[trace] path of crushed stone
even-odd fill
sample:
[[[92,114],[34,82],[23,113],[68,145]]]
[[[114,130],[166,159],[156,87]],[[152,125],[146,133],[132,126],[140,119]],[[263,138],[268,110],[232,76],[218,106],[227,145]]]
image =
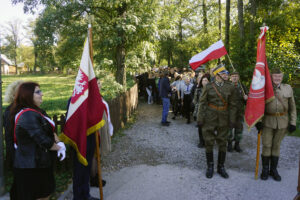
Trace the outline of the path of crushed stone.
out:
[[[278,167],[283,179],[280,183],[270,179],[266,181],[254,180],[254,173],[256,153],[256,144],[257,136],[255,128],[249,133],[245,127],[241,146],[244,152],[240,153],[235,152],[228,153],[225,165],[230,177],[227,181],[215,173],[213,179],[205,179],[206,162],[205,157],[205,149],[200,149],[197,147],[198,141],[196,122],[190,124],[186,124],[184,119],[169,120],[173,123],[168,127],[164,127],[160,125],[162,106],[140,103],[138,109],[137,121],[132,127],[124,131],[125,136],[119,138],[117,142],[113,144],[113,150],[108,156],[104,157],[102,162],[103,178],[107,180],[107,184],[104,188],[104,199],[115,200],[124,199],[149,200],[188,199],[231,199],[235,200],[246,199],[276,199],[280,200],[291,199],[296,193],[299,151],[300,138],[287,136],[284,139],[281,146],[281,155]],[[72,199],[72,191],[70,187],[60,199]],[[95,196],[99,195],[98,188],[91,188],[91,194]],[[215,164],[217,156],[217,149],[215,149]],[[170,113],[169,118],[173,115]]]

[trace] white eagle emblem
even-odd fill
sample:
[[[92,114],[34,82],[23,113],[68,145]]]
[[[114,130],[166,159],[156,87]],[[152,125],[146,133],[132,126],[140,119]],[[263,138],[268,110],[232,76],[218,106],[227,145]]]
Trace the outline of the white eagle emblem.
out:
[[[77,100],[84,92],[88,87],[88,77],[84,74],[85,73],[80,70],[82,69],[79,69],[79,71],[75,81],[75,84],[72,96],[72,98],[71,102],[73,103],[77,101]]]

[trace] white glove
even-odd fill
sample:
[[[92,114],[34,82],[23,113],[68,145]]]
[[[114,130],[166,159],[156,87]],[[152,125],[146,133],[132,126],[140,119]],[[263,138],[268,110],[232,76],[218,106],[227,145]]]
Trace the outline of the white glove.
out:
[[[64,160],[66,155],[66,148],[64,143],[63,142],[60,142],[56,144],[61,147],[57,152],[57,156],[58,158],[61,157],[60,161]]]

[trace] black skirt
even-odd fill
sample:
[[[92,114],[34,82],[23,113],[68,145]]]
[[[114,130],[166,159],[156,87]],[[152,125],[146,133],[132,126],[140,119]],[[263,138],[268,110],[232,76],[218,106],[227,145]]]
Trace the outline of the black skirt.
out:
[[[38,198],[44,198],[48,196],[55,191],[55,180],[54,175],[53,168],[42,168],[26,169],[16,168],[14,169],[15,177],[15,188],[12,188],[12,192],[14,193],[15,199],[22,200],[35,200]]]

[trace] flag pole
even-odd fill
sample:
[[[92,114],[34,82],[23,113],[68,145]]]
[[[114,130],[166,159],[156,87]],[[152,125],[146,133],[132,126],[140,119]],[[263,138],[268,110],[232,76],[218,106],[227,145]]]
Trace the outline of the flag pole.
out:
[[[258,174],[259,162],[260,148],[260,143],[261,133],[261,129],[258,134],[257,143],[257,148],[256,161],[255,176],[255,180],[259,179],[258,178]]]
[[[226,54],[234,71],[236,71],[236,70],[233,65],[230,58],[228,53]],[[240,78],[238,81],[241,86],[241,87],[244,97],[246,94],[240,81]]]
[[[103,188],[102,183],[101,166],[101,161],[99,145],[99,137],[100,133],[98,129],[95,133],[96,146],[97,162],[98,179],[99,187],[100,199],[103,200]],[[92,37],[92,30],[91,23],[89,23],[88,28],[89,45],[90,57],[92,63],[93,65],[93,54]]]

